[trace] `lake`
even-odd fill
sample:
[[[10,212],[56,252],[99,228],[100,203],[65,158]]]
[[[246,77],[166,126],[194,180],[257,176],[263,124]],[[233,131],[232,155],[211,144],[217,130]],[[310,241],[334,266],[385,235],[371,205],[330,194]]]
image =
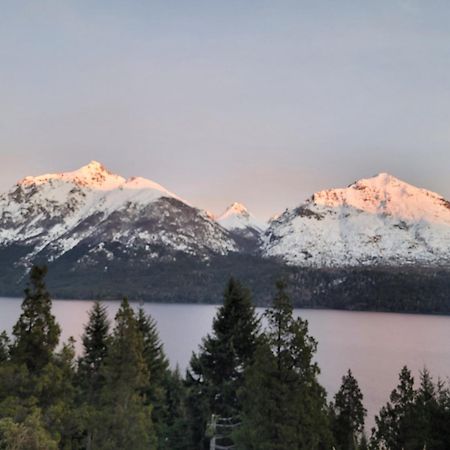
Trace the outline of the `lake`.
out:
[[[412,369],[416,377],[421,369],[426,366],[434,376],[446,379],[450,376],[450,317],[367,312],[356,312],[325,310],[294,310],[299,315],[308,320],[310,332],[318,342],[317,360],[321,369],[320,381],[332,396],[340,386],[342,376],[350,367],[359,383],[364,395],[365,407],[369,410],[365,428],[369,428],[374,424],[373,417],[387,400],[392,389],[397,385],[398,373],[404,364]],[[210,330],[217,306],[211,305],[145,303],[144,309],[155,318],[167,354],[173,367],[178,364],[182,371],[187,367],[191,353],[197,349],[201,340]],[[65,341],[70,335],[75,338],[80,349],[79,339],[92,302],[76,300],[54,300],[53,311],[62,328],[62,337]],[[10,331],[20,312],[21,299],[0,298],[0,329]],[[119,307],[119,301],[105,301],[112,318]]]

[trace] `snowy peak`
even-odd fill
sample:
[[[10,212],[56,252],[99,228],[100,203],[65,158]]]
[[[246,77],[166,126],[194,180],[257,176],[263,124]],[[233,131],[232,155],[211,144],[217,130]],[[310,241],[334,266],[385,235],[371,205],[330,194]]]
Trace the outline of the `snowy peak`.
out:
[[[73,172],[65,174],[64,175],[67,179],[72,179],[78,183],[92,188],[113,189],[121,185],[125,180],[124,178],[109,171],[100,163],[96,161],[91,161],[90,163]]]
[[[225,212],[220,216],[219,216],[218,220],[222,220],[228,218],[226,217],[234,216],[238,216],[249,217],[250,215],[247,208],[242,204],[237,202],[234,202],[226,208]]]
[[[157,183],[141,177],[125,178],[109,171],[97,161],[92,162],[74,171],[48,174],[24,178],[7,193],[0,195],[0,247],[18,244],[27,248],[28,253],[16,263],[26,266],[38,255],[52,261],[73,251],[89,252],[84,255],[91,262],[93,253],[102,252],[106,246],[121,248],[120,253],[132,258],[142,251],[139,261],[145,259],[153,264],[161,258],[176,258],[178,253],[206,258],[213,254],[226,254],[237,249],[237,245],[229,233],[202,211],[193,207]],[[108,250],[108,258],[114,258],[113,250]]]
[[[413,186],[386,173],[381,173],[371,178],[362,179],[345,188],[324,190],[316,193],[308,200],[296,208],[286,210],[276,221],[272,221],[264,237],[263,251],[266,255],[280,257],[290,264],[299,265],[322,266],[403,265],[415,264],[436,265],[450,265],[450,203],[436,193]]]
[[[234,202],[226,209],[224,213],[217,218],[218,223],[219,223],[225,228],[229,230],[243,230],[251,228],[260,232],[264,229],[264,225],[253,216],[243,204],[236,202]]]
[[[128,197],[145,202],[146,200],[151,201],[160,197],[168,197],[175,198],[183,202],[179,197],[154,181],[141,177],[132,177],[128,179],[113,173],[107,169],[100,163],[96,161],[91,161],[90,163],[76,170],[68,172],[54,173],[46,174],[34,177],[29,176],[18,182],[18,186],[28,189],[34,187],[38,187],[44,190],[45,195],[48,195],[48,191],[54,192],[59,190],[64,200],[64,192],[76,187],[87,193],[91,193],[105,196],[109,194],[113,198],[117,197],[124,198]]]
[[[109,171],[100,163],[96,161],[91,161],[90,163],[77,170],[69,172],[56,173],[46,174],[34,177],[33,176],[29,176],[20,181],[18,184],[26,187],[34,185],[39,186],[39,185],[59,183],[70,183],[82,188],[86,188],[96,190],[109,190],[117,188],[125,182],[126,179]]]
[[[315,193],[308,202],[318,206],[328,208],[351,207],[370,214],[380,214],[392,216],[401,220],[415,222],[424,221],[432,223],[441,223],[450,225],[450,210],[449,203],[441,196],[433,192],[413,186],[387,173],[381,173],[371,178],[362,179],[352,184],[347,188],[326,190]]]

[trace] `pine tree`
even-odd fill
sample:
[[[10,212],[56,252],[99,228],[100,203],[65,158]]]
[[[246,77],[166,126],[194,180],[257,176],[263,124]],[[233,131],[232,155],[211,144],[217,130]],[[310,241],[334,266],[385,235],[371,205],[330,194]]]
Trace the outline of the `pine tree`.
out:
[[[272,307],[266,311],[267,327],[264,343],[257,350],[254,364],[246,371],[245,384],[242,393],[243,408],[241,429],[235,435],[239,448],[245,449],[272,450],[319,449],[331,447],[331,437],[326,406],[325,391],[316,380],[320,370],[313,359],[318,344],[308,333],[308,323],[299,318],[294,320],[292,306],[284,284],[280,281],[277,285],[277,293]]]
[[[96,431],[93,437],[92,449],[105,450],[145,450],[155,448],[155,438],[151,418],[151,406],[147,405],[145,399],[149,377],[143,354],[143,341],[135,315],[127,300],[124,299],[115,319],[115,324],[109,350],[103,366],[102,373],[105,378],[105,382],[101,395],[101,404],[99,418]]]
[[[450,443],[449,438],[450,433],[448,429],[449,421],[444,427],[440,426],[445,420],[450,418],[448,407],[445,403],[441,403],[445,394],[442,383],[435,384],[428,369],[424,368],[420,374],[420,383],[416,393],[415,405],[411,419],[414,424],[414,428],[410,428],[412,432],[406,438],[406,446],[413,448],[420,445],[429,449],[437,449],[439,450],[449,448]]]
[[[171,372],[167,380],[166,391],[166,405],[165,428],[165,432],[162,439],[158,442],[160,450],[185,450],[189,448],[190,443],[187,417],[187,413],[185,405],[186,395],[186,389],[178,368]]]
[[[450,387],[449,380],[445,383],[440,380],[436,384],[436,389],[437,411],[431,418],[433,426],[432,430],[433,436],[439,438],[440,446],[436,446],[436,448],[446,449],[450,448],[450,428],[448,425],[450,422]]]
[[[414,391],[414,381],[409,370],[405,367],[401,370],[399,386],[391,393],[391,402],[381,409],[380,413],[376,420],[377,427],[373,430],[372,440],[371,444],[373,448],[383,447],[389,449],[421,450],[425,449],[442,450],[450,449],[450,431],[448,425],[450,421],[450,394],[448,386],[439,381],[435,385],[428,370],[424,369],[420,375],[420,383],[418,389]]]
[[[35,266],[31,269],[29,286],[25,290],[25,297],[22,304],[22,313],[19,318],[13,329],[13,334],[15,337],[15,341],[12,346],[11,353],[13,362],[20,364],[24,363],[32,374],[37,373],[50,362],[53,353],[59,341],[60,332],[60,328],[51,312],[51,308],[52,304],[50,296],[46,288],[44,280],[47,271],[46,267]]]
[[[393,390],[390,396],[390,401],[385,406],[381,408],[379,415],[375,417],[376,426],[372,431],[372,436],[371,443],[374,448],[384,446],[389,449],[403,448],[406,438],[410,433],[410,428],[416,425],[412,422],[412,418],[416,397],[416,393],[414,389],[414,380],[409,369],[405,365],[401,371],[399,377],[399,383],[396,389]]]
[[[169,362],[164,352],[163,345],[160,339],[155,320],[150,315],[146,314],[143,308],[139,308],[137,316],[137,323],[138,329],[142,335],[143,341],[143,354],[151,375],[153,383],[163,384],[169,369]]]
[[[86,449],[91,450],[94,431],[99,420],[100,395],[105,383],[105,379],[102,372],[102,368],[107,355],[109,342],[110,338],[109,334],[110,324],[106,307],[97,301],[93,305],[89,313],[88,323],[84,326],[84,332],[82,336],[83,352],[78,362],[78,368],[77,379],[80,389],[80,401],[79,414],[83,417],[84,421]]]
[[[164,352],[155,321],[150,315],[146,314],[142,307],[140,308],[137,315],[137,326],[143,341],[143,355],[149,375],[149,381],[146,394],[148,403],[152,405],[152,418],[158,440],[158,447],[162,449],[169,431],[167,426],[169,412],[167,406],[167,400],[169,379],[171,375],[169,368],[169,362]]]
[[[239,402],[237,393],[242,385],[244,369],[252,362],[259,341],[260,329],[260,322],[256,315],[249,290],[236,280],[231,278],[226,287],[224,295],[224,303],[219,309],[213,323],[213,331],[203,341],[198,354],[193,354],[187,376],[187,382],[189,389],[188,407],[191,418],[191,427],[194,448],[198,448],[202,445],[206,445],[205,439],[206,425],[212,413],[223,417],[231,417],[239,414],[241,406]]]
[[[69,338],[68,342],[64,343],[60,351],[54,354],[51,362],[43,369],[41,374],[37,381],[37,385],[40,389],[39,395],[41,408],[43,413],[43,422],[54,438],[58,440],[60,449],[79,449],[81,444],[83,429],[83,424],[77,406],[76,374],[75,369],[76,365],[75,354],[75,342],[73,338]]]
[[[85,391],[89,401],[92,401],[94,396],[99,393],[104,381],[101,375],[101,368],[106,357],[108,348],[110,322],[109,322],[106,307],[97,301],[92,307],[89,313],[88,323],[86,324],[82,338],[83,349],[83,353],[79,361],[79,373],[80,381]]]
[[[363,405],[363,396],[357,381],[349,369],[347,373],[343,378],[341,386],[334,398],[334,402],[331,406],[332,412],[332,425],[336,444],[338,449],[343,450],[355,450],[359,448],[358,444],[361,439],[364,427],[364,419],[367,413]]]
[[[76,448],[78,434],[80,430],[80,422],[75,416],[75,391],[74,342],[71,338],[58,353],[55,350],[59,340],[60,329],[51,311],[52,303],[44,281],[46,267],[33,267],[30,273],[30,282],[25,292],[25,298],[22,304],[22,312],[13,329],[14,341],[9,347],[5,334],[2,339],[2,359],[6,358],[0,370],[0,383],[2,387],[0,395],[0,414],[8,417],[12,422],[4,422],[9,430],[5,433],[12,439],[24,439],[27,443],[24,448],[38,446],[42,437],[50,449],[51,442],[43,438],[48,434],[53,442],[58,442],[61,448]],[[32,425],[37,427],[36,434],[29,429]],[[39,424],[36,422],[39,415]]]

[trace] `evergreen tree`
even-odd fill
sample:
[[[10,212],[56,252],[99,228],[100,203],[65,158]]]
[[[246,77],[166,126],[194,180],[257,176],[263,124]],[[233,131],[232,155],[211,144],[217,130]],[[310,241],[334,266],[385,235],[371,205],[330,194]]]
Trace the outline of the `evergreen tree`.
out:
[[[166,404],[165,431],[163,438],[159,440],[159,449],[170,450],[184,450],[188,449],[190,445],[187,415],[185,403],[186,397],[186,388],[177,367],[169,376],[166,382]]]
[[[158,448],[170,450],[177,448],[185,448],[186,422],[184,403],[184,387],[178,371],[172,372],[169,367],[169,362],[164,352],[163,346],[159,336],[155,320],[140,307],[137,316],[137,325],[143,340],[143,355],[149,375],[149,381],[146,393],[146,403],[152,406],[152,420],[154,424]]]
[[[152,418],[155,426],[155,430],[159,440],[164,440],[167,431],[164,426],[167,419],[168,412],[166,402],[167,389],[168,379],[170,375],[169,364],[163,349],[163,346],[160,340],[156,324],[152,317],[144,312],[143,308],[140,308],[137,315],[137,326],[143,341],[143,356],[149,375],[149,380],[146,394],[148,403],[152,405]]]
[[[212,325],[213,331],[203,341],[198,354],[193,354],[187,376],[187,382],[189,389],[188,407],[191,418],[191,430],[193,437],[193,445],[196,449],[207,444],[204,440],[207,422],[213,414],[225,417],[231,417],[239,414],[241,408],[237,393],[242,385],[244,369],[252,362],[258,344],[260,332],[260,322],[256,315],[249,290],[236,280],[231,278],[226,287],[224,295],[224,303],[219,309]]]
[[[88,322],[84,328],[84,332],[82,336],[83,352],[78,362],[78,371],[77,378],[80,388],[80,399],[79,414],[83,417],[84,421],[86,449],[91,450],[94,430],[99,420],[100,394],[105,383],[102,368],[107,354],[109,342],[109,332],[110,324],[107,313],[106,307],[97,301],[94,304],[89,312]]]
[[[68,342],[64,343],[60,351],[55,354],[51,362],[43,369],[41,374],[37,379],[37,386],[39,390],[38,396],[43,414],[43,422],[52,435],[59,443],[59,448],[73,450],[81,448],[82,437],[83,433],[83,423],[77,405],[76,373],[75,370],[76,365],[75,358],[75,342],[73,338],[69,338]]]
[[[436,450],[442,450],[450,448],[450,434],[449,425],[450,413],[448,399],[448,390],[443,383],[439,382],[435,384],[429,371],[425,368],[420,374],[420,383],[416,393],[415,403],[413,411],[411,415],[411,423],[415,426],[409,428],[410,433],[405,436],[405,448],[409,449],[424,448]]]
[[[407,434],[410,434],[410,428],[416,426],[412,421],[412,417],[416,396],[414,388],[414,380],[409,369],[405,365],[401,371],[399,377],[399,383],[396,389],[393,390],[390,396],[390,401],[380,411],[379,415],[375,417],[376,427],[372,431],[372,446],[379,447],[384,445],[388,449],[393,449],[402,448],[405,442]]]
[[[245,384],[242,391],[243,411],[241,428],[236,434],[238,448],[260,450],[288,450],[301,449],[310,450],[330,448],[332,439],[330,431],[326,405],[325,391],[316,380],[320,370],[313,359],[317,346],[316,341],[309,335],[307,322],[293,317],[292,305],[286,292],[284,283],[278,282],[277,293],[272,307],[266,311],[267,327],[264,344],[257,349],[255,363],[246,371]]]
[[[92,307],[89,313],[88,323],[86,324],[82,338],[83,349],[83,353],[79,361],[79,377],[89,401],[92,401],[94,396],[99,393],[104,381],[101,375],[101,368],[106,357],[108,348],[109,332],[110,323],[109,322],[106,307],[97,301]]]
[[[25,363],[30,373],[37,373],[51,360],[53,352],[58,344],[60,333],[60,328],[51,312],[51,308],[52,304],[50,296],[46,288],[44,280],[47,271],[46,267],[35,266],[31,269],[29,286],[25,290],[25,297],[22,304],[22,313],[19,318],[13,329],[13,334],[15,337],[15,341],[12,346],[11,355],[14,362],[19,364]]]
[[[435,414],[433,414],[431,420],[433,424],[433,436],[438,437],[439,439],[441,449],[446,448],[446,449],[450,448],[450,428],[448,425],[450,422],[450,387],[448,379],[445,384],[439,379],[436,385],[436,394],[437,406],[438,408]]]
[[[376,422],[377,427],[373,430],[372,443],[373,448],[383,447],[389,449],[420,450],[426,449],[443,450],[450,448],[450,432],[448,424],[450,423],[450,398],[449,389],[442,382],[434,383],[428,370],[424,369],[420,375],[420,384],[417,390],[414,390],[414,381],[409,370],[405,366],[400,373],[400,385],[391,393],[391,402],[382,408]]]
[[[102,371],[105,381],[101,395],[101,404],[99,418],[92,440],[92,448],[98,450],[145,450],[155,448],[155,438],[151,418],[151,406],[147,405],[145,399],[145,393],[148,388],[149,374],[144,360],[142,335],[139,331],[135,315],[127,300],[124,299],[115,319],[115,324],[109,350]]]
[[[42,426],[46,428],[54,440],[63,448],[75,449],[79,424],[73,415],[75,398],[74,375],[74,344],[73,339],[63,346],[60,352],[56,353],[55,349],[59,341],[60,329],[51,311],[52,303],[44,281],[47,268],[34,266],[30,273],[30,281],[25,293],[25,298],[22,304],[22,312],[13,329],[15,339],[10,347],[10,357],[0,368],[0,382],[2,386],[0,414],[11,419],[11,430],[27,430],[27,421],[34,421],[37,408]]]
[[[341,450],[355,450],[359,448],[359,443],[362,437],[364,426],[364,419],[367,413],[363,405],[363,396],[357,381],[353,376],[350,369],[342,379],[342,384],[339,390],[334,397],[334,404],[331,405],[332,413],[332,425],[337,448]]]
[[[152,384],[157,385],[163,385],[169,371],[169,362],[164,352],[163,345],[160,339],[155,320],[150,315],[146,314],[143,308],[139,308],[137,316],[137,324],[139,332],[142,334],[143,344],[143,355],[151,375]]]

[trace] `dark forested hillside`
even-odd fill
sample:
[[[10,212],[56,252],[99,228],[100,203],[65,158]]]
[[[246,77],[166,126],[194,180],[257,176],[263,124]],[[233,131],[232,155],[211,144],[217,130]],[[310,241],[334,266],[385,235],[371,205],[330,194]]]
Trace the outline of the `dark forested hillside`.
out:
[[[421,267],[368,267],[329,269],[303,268],[287,266],[276,259],[264,258],[254,254],[234,254],[212,257],[207,262],[180,253],[173,262],[161,260],[153,264],[131,263],[126,254],[113,260],[99,259],[93,264],[73,264],[84,249],[77,247],[54,262],[38,261],[49,265],[48,284],[56,298],[103,299],[119,299],[126,295],[134,299],[158,302],[216,303],[221,301],[224,279],[230,276],[237,276],[253,290],[255,304],[265,307],[270,301],[275,280],[283,277],[289,281],[290,293],[295,307],[312,308],[330,308],[350,310],[362,310],[450,314],[450,269],[444,268],[440,269]],[[1,253],[0,276],[0,296],[20,296],[26,280],[23,270],[13,266],[21,252],[20,248]],[[120,254],[120,249],[115,248],[115,253]],[[139,254],[133,260],[139,261]]]

